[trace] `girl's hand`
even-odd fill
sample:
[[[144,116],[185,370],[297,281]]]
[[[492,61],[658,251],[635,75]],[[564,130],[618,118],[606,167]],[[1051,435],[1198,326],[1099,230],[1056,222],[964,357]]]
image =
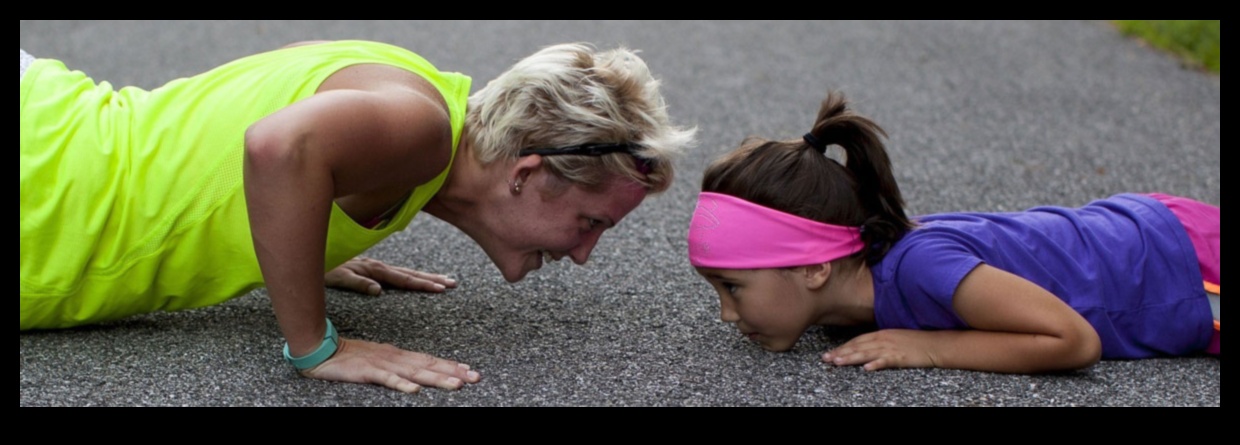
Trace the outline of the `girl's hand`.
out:
[[[888,368],[904,368],[937,367],[938,363],[932,352],[931,343],[938,332],[895,329],[886,329],[857,336],[839,347],[823,354],[822,359],[826,363],[842,366],[861,365],[867,372]]]
[[[303,376],[325,380],[379,385],[407,393],[416,393],[423,387],[434,387],[449,390],[457,390],[467,383],[477,383],[481,377],[467,365],[421,353],[402,350],[392,345],[340,338],[340,344],[336,353],[330,359],[315,367],[301,372]]]
[[[328,272],[325,277],[326,287],[338,288],[371,295],[379,295],[384,285],[406,290],[428,292],[442,292],[447,288],[455,288],[457,284],[455,280],[444,275],[426,273],[406,268],[390,266],[380,261],[359,256]]]

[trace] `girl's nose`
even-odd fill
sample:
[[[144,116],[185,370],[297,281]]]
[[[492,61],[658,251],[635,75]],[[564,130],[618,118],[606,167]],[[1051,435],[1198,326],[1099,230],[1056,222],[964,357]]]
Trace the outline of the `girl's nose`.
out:
[[[720,300],[721,304],[721,321],[729,323],[735,323],[739,321],[739,316],[732,305],[728,300],[728,298],[721,296]]]

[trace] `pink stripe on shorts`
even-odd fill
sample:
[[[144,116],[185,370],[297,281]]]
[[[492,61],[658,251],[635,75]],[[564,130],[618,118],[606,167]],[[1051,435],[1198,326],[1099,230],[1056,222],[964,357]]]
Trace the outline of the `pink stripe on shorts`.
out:
[[[1220,278],[1221,276],[1220,207],[1207,204],[1186,198],[1156,193],[1148,194],[1167,206],[1185,228],[1196,251],[1200,269],[1204,280],[1221,286]],[[1220,331],[1216,330],[1208,352],[1220,355]]]

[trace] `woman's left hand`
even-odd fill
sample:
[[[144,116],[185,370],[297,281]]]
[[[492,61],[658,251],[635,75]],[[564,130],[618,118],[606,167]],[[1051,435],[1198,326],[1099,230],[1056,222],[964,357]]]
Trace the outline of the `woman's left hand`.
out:
[[[401,267],[395,267],[374,259],[357,257],[330,271],[325,276],[325,283],[327,287],[343,289],[373,295],[379,295],[385,286],[414,291],[442,293],[445,289],[456,287],[456,281],[448,276],[423,272]]]

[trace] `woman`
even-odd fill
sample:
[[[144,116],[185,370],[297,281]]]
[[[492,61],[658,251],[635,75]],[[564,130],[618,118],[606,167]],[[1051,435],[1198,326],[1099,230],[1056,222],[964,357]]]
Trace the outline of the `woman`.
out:
[[[451,224],[475,240],[509,282],[516,282],[546,261],[567,257],[584,264],[602,232],[614,226],[649,194],[667,189],[672,177],[671,156],[692,142],[693,131],[671,125],[656,81],[641,60],[625,48],[599,53],[582,44],[555,45],[527,57],[471,96],[469,76],[441,71],[407,50],[373,41],[303,42],[237,60],[197,76],[175,80],[151,91],[96,82],[52,59],[29,60],[21,51],[21,329],[63,328],[160,310],[178,310],[216,304],[265,285],[286,343],[284,355],[303,375],[320,379],[378,384],[411,393],[427,385],[453,390],[481,378],[466,365],[371,342],[339,338],[324,309],[325,286],[377,294],[382,284],[436,293],[456,284],[447,277],[391,266],[356,256],[406,225],[420,209]]]

